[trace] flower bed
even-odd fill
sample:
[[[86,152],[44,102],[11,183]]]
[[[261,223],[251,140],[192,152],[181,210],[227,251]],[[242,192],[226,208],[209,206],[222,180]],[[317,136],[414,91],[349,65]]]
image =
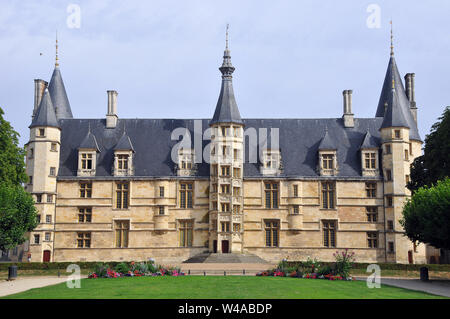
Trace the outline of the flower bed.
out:
[[[89,274],[88,278],[92,279],[101,278],[108,278],[131,277],[154,276],[184,276],[185,274],[178,268],[167,268],[160,265],[155,265],[153,260],[149,260],[149,262],[145,262],[137,263],[133,262],[129,263],[120,263],[116,265],[114,269],[107,264],[99,263],[96,265],[93,272]]]
[[[315,279],[338,280],[355,280],[350,275],[350,271],[354,258],[354,253],[349,253],[347,249],[340,253],[338,251],[333,255],[336,261],[331,265],[328,263],[323,263],[315,259],[309,258],[305,261],[293,266],[289,265],[286,259],[282,260],[275,269],[257,273],[256,276],[263,276],[286,277],[296,278]]]

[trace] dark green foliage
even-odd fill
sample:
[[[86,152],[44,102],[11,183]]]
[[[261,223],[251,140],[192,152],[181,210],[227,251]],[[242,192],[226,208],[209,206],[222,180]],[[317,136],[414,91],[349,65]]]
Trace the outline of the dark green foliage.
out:
[[[114,269],[116,272],[125,274],[129,272],[130,270],[130,265],[127,263],[123,262],[118,264],[114,267]]]
[[[97,276],[101,277],[105,277],[107,273],[107,271],[110,267],[108,264],[99,262],[101,263],[94,264],[93,272],[98,275]]]
[[[425,137],[424,155],[416,158],[411,167],[410,175],[411,179],[407,186],[413,192],[424,186],[431,186],[439,180],[442,180],[450,176],[450,107],[446,107],[442,115],[436,123],[432,126],[430,134]]]
[[[5,183],[0,183],[0,250],[6,250],[11,249],[20,244],[24,243],[26,239],[24,235],[28,232],[33,230],[37,225],[37,212],[32,198],[21,186],[9,185]]]
[[[323,276],[331,274],[334,274],[334,272],[333,268],[329,265],[322,265],[317,271],[317,273],[320,277],[321,275]]]
[[[403,217],[400,222],[404,229],[407,236],[411,240],[429,244],[437,248],[450,249],[450,178],[447,178],[443,181],[438,181],[436,186],[430,187],[425,186],[417,190],[412,197],[406,204],[403,210]]]
[[[19,134],[15,131],[13,129],[10,123],[3,118],[4,111],[0,108],[0,183],[10,185],[20,185],[28,181],[28,178],[26,174],[24,161],[25,151],[24,149],[18,146],[18,140]]]

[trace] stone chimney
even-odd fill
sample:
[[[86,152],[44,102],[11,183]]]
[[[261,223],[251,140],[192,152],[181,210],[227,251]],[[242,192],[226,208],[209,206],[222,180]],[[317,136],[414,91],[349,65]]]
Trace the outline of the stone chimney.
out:
[[[33,110],[32,117],[33,119],[39,106],[45,90],[47,88],[48,82],[45,81],[41,79],[35,79],[34,82],[35,86],[34,95],[34,108]]]
[[[354,127],[354,115],[352,112],[352,90],[344,90],[343,93],[343,115],[344,127]]]
[[[410,103],[410,109],[416,123],[417,125],[417,108],[415,98],[415,73],[406,73],[405,78],[406,94]]]
[[[112,90],[108,90],[107,92],[108,96],[108,107],[106,117],[106,127],[109,128],[115,128],[117,124],[117,118],[118,120],[117,111],[117,95],[118,95],[117,91]]]

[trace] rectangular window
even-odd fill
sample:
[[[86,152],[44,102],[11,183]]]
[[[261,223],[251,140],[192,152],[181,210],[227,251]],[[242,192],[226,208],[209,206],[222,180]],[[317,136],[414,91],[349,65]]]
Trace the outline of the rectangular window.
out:
[[[365,168],[368,169],[376,169],[376,153],[372,152],[370,153],[365,153]]]
[[[367,221],[370,222],[377,222],[378,218],[378,216],[377,207],[366,207],[367,215]]]
[[[193,184],[191,183],[181,183],[180,186],[180,208],[193,208]]]
[[[53,201],[53,195],[49,194],[47,196],[47,203],[52,203]]]
[[[392,196],[388,196],[386,197],[387,201],[387,206],[389,207],[393,207],[393,198]]]
[[[233,205],[233,213],[236,214],[240,214],[240,206],[238,205]]]
[[[366,183],[366,194],[368,198],[376,198],[376,183]]]
[[[193,242],[193,221],[191,220],[180,220],[179,223],[179,237],[180,241],[179,243],[181,247],[191,247]]]
[[[92,183],[80,183],[80,197],[83,198],[91,198],[92,196]]]
[[[45,129],[41,128],[40,130],[39,128],[39,136],[41,137],[45,136]]]
[[[293,195],[294,197],[298,197],[298,185],[293,185]]]
[[[41,223],[41,216],[39,213],[37,216],[37,222],[40,223]]]
[[[405,175],[405,181],[407,185],[410,181],[410,176],[409,175]]]
[[[393,231],[394,229],[394,224],[392,220],[388,220],[387,222],[387,226],[388,230]]]
[[[410,141],[409,146],[409,154],[412,155],[412,144]]]
[[[294,205],[293,208],[293,214],[299,214],[299,206],[298,205]]]
[[[159,193],[160,197],[164,197],[165,196],[164,193],[165,190],[163,186],[161,186],[159,187],[160,195]]]
[[[77,235],[77,248],[90,248],[91,244],[91,233],[89,232],[78,232]]]
[[[29,184],[33,184],[33,176],[29,176]]]
[[[32,159],[34,156],[34,149],[32,148],[30,148],[29,157],[29,159]]]
[[[164,215],[165,213],[165,207],[163,206],[159,206],[159,215]]]
[[[389,243],[388,241],[388,252],[390,253],[394,253],[394,242],[390,241]]]
[[[81,163],[82,169],[92,169],[92,154],[87,153],[83,153],[81,159]]]
[[[46,215],[46,223],[51,223],[52,221],[52,216],[50,215]]]
[[[240,187],[233,187],[233,195],[236,196],[240,196],[241,194]]]
[[[36,203],[41,203],[42,201],[42,195],[41,194],[37,194],[36,197]]]
[[[56,168],[54,167],[50,167],[50,174],[48,175],[53,176],[57,175],[56,174]]]
[[[371,248],[378,248],[378,232],[369,232],[367,233],[367,237],[368,247]]]
[[[323,164],[323,169],[333,169],[334,167],[334,155],[330,154],[325,154],[322,156]]]
[[[92,220],[92,208],[80,208],[79,210],[78,217],[78,221],[81,223],[87,222],[91,222]]]
[[[221,203],[221,211],[224,212],[228,212],[231,210],[229,210],[230,208],[229,203]]]
[[[57,150],[57,144],[55,143],[51,143],[51,149],[50,150],[54,152],[58,151]]]
[[[391,145],[389,144],[388,143],[385,147],[386,152],[384,153],[388,154],[391,154]]]
[[[39,244],[40,242],[40,235],[36,234],[34,236],[34,244]]]
[[[50,241],[51,239],[51,233],[47,233],[49,232],[45,233],[45,241]]]
[[[230,166],[221,166],[221,176],[229,177],[230,175]]]
[[[230,223],[228,222],[221,222],[221,231],[224,232],[229,232],[230,230]]]
[[[392,172],[389,168],[387,171],[386,169],[386,180],[388,181],[392,181]]]
[[[117,183],[116,186],[116,208],[119,209],[126,209],[128,208],[129,200],[129,183],[124,182],[126,183]]]
[[[266,208],[273,209],[278,208],[278,192],[279,186],[278,188],[278,183],[265,183],[265,204]]]
[[[130,222],[127,220],[123,220],[121,221],[115,221],[116,242],[116,247],[119,248],[124,248],[128,247],[128,240],[129,236]]]
[[[229,194],[230,192],[230,185],[224,184],[225,185],[221,185],[221,193],[224,194]]]
[[[322,182],[322,208],[325,209],[334,209],[335,207],[335,184],[332,182]]]
[[[266,247],[278,247],[279,243],[279,222],[277,221],[265,221],[265,233]]]
[[[234,223],[233,226],[233,232],[240,232],[240,224]]]
[[[334,221],[323,221],[323,241],[324,247],[336,247],[336,222]]]
[[[408,150],[404,150],[404,157],[405,161],[408,161],[409,159],[409,151]]]
[[[401,137],[400,130],[395,130],[394,133],[395,138],[398,139]]]
[[[241,176],[240,172],[240,168],[233,168],[233,177],[238,178],[242,177]]]
[[[128,169],[128,155],[118,155],[117,158],[118,165],[118,169],[124,169],[124,170]]]

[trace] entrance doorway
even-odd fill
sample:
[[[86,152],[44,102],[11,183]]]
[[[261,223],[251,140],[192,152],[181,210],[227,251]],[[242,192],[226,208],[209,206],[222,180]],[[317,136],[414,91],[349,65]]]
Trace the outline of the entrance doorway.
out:
[[[214,240],[213,243],[213,252],[216,253],[217,253],[217,240]]]
[[[43,253],[43,262],[50,262],[50,256],[51,252],[49,250],[45,250]]]
[[[227,240],[222,240],[222,253],[229,253],[229,241]]]
[[[409,264],[413,264],[413,251],[409,250],[408,253],[408,258]]]

